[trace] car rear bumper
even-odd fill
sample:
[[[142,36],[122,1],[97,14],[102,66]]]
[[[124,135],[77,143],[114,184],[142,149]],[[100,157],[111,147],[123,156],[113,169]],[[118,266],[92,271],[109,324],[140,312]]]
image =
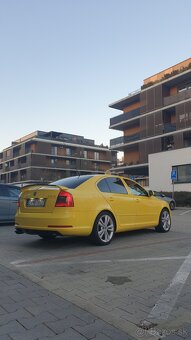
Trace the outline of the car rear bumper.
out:
[[[21,224],[16,224],[15,227],[15,233],[18,234],[22,234],[39,235],[43,233],[49,233],[62,236],[86,236],[90,235],[92,231],[90,227],[81,227],[83,226],[77,227],[66,225],[52,225],[44,227],[40,226],[36,226],[30,225],[26,226]]]

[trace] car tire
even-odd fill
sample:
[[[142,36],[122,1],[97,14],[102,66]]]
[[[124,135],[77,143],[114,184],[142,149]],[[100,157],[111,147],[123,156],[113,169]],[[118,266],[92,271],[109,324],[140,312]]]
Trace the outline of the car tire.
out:
[[[164,233],[169,231],[171,227],[171,218],[170,213],[168,209],[164,208],[161,212],[159,220],[159,222],[158,226],[154,229],[158,232]]]
[[[175,208],[175,204],[172,200],[169,204],[171,210],[174,210]]]
[[[103,246],[106,245],[108,245],[111,241],[114,235],[116,224],[115,220],[113,216],[110,212],[106,211],[102,211],[97,217],[94,223],[93,229],[91,235],[91,239],[95,244]]]

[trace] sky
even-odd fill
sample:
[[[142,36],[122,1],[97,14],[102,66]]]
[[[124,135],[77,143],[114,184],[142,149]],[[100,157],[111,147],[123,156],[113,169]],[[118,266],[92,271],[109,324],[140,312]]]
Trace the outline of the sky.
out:
[[[144,79],[184,60],[191,57],[191,34],[190,22],[191,0],[37,0],[0,0],[0,151],[11,145],[12,141],[37,130],[62,132],[80,135],[90,139],[94,139],[96,144],[109,145],[110,139],[120,136],[122,132],[109,129],[110,118],[123,112],[109,108],[109,105],[141,87]]]

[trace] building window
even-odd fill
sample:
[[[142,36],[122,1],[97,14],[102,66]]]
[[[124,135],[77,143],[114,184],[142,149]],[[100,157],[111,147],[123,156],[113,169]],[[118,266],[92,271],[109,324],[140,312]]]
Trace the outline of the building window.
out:
[[[83,152],[84,158],[87,158],[87,150],[84,150]]]
[[[99,152],[94,152],[94,158],[95,160],[99,160]]]
[[[26,170],[21,170],[20,175],[20,177],[22,181],[26,179],[26,174],[27,174]]]
[[[20,153],[20,147],[18,148],[14,148],[13,151],[13,157],[18,157]]]
[[[51,154],[53,155],[57,155],[57,146],[51,146]]]
[[[191,145],[191,132],[190,131],[183,133],[183,135],[184,147],[190,147]]]
[[[11,150],[10,149],[6,151],[6,157],[10,157],[11,155]]]
[[[191,183],[191,164],[186,164],[188,165],[184,165],[174,166],[173,165],[172,170],[176,170],[177,172],[177,180],[173,182],[178,183]]]
[[[51,158],[51,164],[53,165],[57,163],[57,159],[55,158]]]
[[[70,148],[66,148],[66,154],[67,156],[71,156],[71,149]]]
[[[99,171],[99,166],[96,162],[94,165],[94,169],[95,171]]]
[[[18,163],[21,165],[26,163],[26,156],[19,158]],[[11,164],[10,163],[10,165],[11,165]]]
[[[163,137],[162,140],[162,151],[165,151],[174,149],[174,137],[172,136],[168,136],[170,137]]]

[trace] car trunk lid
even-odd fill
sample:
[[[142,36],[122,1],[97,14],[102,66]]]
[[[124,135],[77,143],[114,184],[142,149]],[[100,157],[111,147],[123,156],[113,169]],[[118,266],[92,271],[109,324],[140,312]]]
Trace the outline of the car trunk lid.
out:
[[[20,199],[20,210],[21,212],[34,213],[48,213],[52,212],[55,207],[56,202],[59,194],[62,190],[66,191],[69,189],[65,187],[61,187],[54,185],[47,185],[41,186],[43,185],[39,186],[32,186],[25,189],[25,188],[22,189],[22,193]]]

